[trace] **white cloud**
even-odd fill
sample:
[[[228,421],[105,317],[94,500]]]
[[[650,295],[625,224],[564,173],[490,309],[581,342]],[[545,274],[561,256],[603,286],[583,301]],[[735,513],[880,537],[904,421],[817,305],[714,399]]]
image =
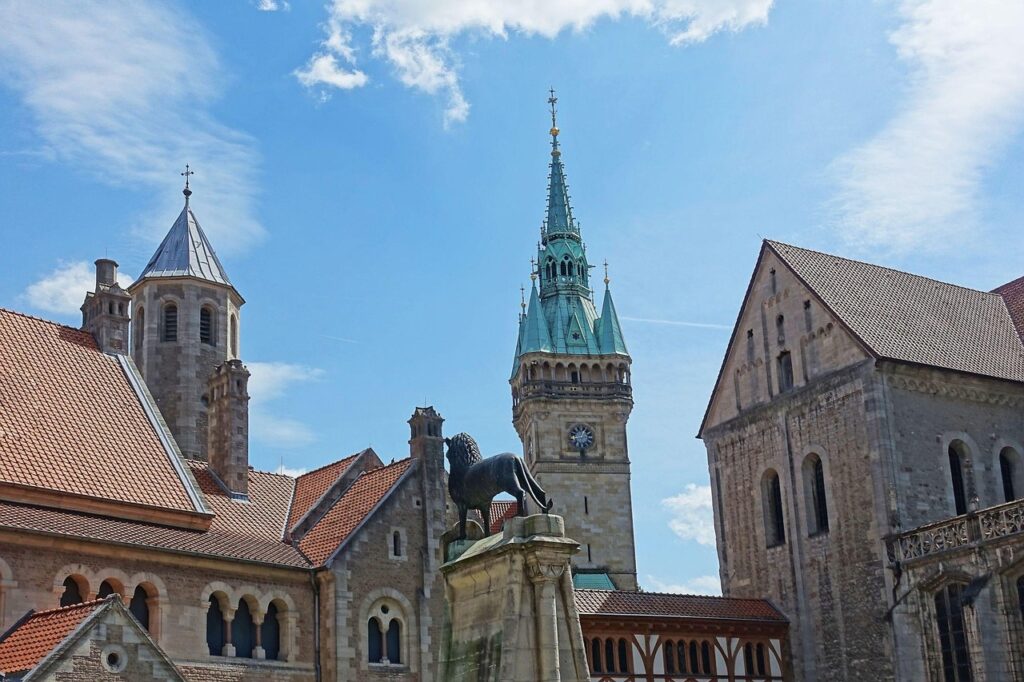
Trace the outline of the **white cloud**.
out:
[[[14,0],[0,4],[0,25],[17,28],[0,32],[0,81],[15,91],[36,122],[38,135],[55,158],[89,171],[106,183],[141,189],[159,197],[144,230],[149,237],[163,236],[180,209],[179,172],[187,161],[196,169],[194,202],[205,229],[224,252],[243,247],[265,234],[254,213],[256,155],[251,138],[216,121],[209,107],[220,91],[221,69],[204,29],[180,7],[169,8],[156,2],[91,2]]]
[[[317,380],[323,376],[323,370],[302,365],[282,362],[246,362],[251,375],[249,383],[250,403],[250,434],[254,440],[275,447],[301,447],[316,441],[315,435],[307,424],[278,414],[267,404],[285,396],[289,388],[297,384]]]
[[[706,485],[699,486],[690,482],[682,493],[662,500],[661,505],[671,513],[669,527],[677,536],[684,540],[691,540],[705,546],[714,547],[716,543],[713,516],[711,487]]]
[[[273,473],[289,476],[293,478],[297,478],[307,472],[307,468],[291,468],[281,464]]]
[[[95,268],[85,261],[74,261],[61,264],[52,271],[27,287],[21,296],[32,306],[43,311],[60,315],[73,315],[79,312],[87,291],[95,291]],[[118,283],[125,289],[134,279],[123,273],[118,272]]]
[[[355,69],[356,59],[352,35],[355,28],[372,29],[372,55],[388,63],[403,84],[430,94],[444,93],[446,100],[445,123],[463,121],[468,116],[469,106],[459,84],[457,60],[450,44],[460,36],[507,38],[511,35],[539,35],[552,39],[564,30],[584,30],[600,20],[627,17],[643,20],[662,31],[675,46],[700,42],[723,30],[738,31],[750,26],[766,23],[773,0],[439,0],[430,3],[419,0],[333,0],[325,29],[327,37],[306,68],[295,72],[301,83],[309,87],[321,85],[348,89],[366,84],[365,76],[357,84],[352,78],[314,79],[311,67],[320,57],[331,56],[344,61],[353,72],[331,63],[345,75],[364,74]]]
[[[256,5],[258,10],[268,12],[279,11],[289,11],[291,8],[289,3],[284,0],[257,0]]]
[[[1024,5],[1017,0],[981,0],[969,4],[956,0],[908,0],[900,6],[902,25],[889,36],[899,55],[910,66],[911,82],[908,97],[899,111],[874,138],[836,161],[834,168],[840,186],[835,201],[840,226],[848,241],[903,251],[922,246],[939,247],[965,243],[978,229],[974,208],[983,174],[1024,125]]]
[[[721,586],[719,577],[712,575],[698,576],[680,583],[666,583],[648,574],[647,579],[650,589],[649,591],[667,593],[707,595],[722,595]]]

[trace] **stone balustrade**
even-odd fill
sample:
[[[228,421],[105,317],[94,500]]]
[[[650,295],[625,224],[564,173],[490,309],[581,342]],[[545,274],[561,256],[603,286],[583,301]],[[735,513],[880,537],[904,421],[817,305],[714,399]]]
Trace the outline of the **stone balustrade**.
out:
[[[982,544],[1024,532],[1024,498],[923,526],[886,538],[888,560],[891,564],[911,562],[915,560]]]

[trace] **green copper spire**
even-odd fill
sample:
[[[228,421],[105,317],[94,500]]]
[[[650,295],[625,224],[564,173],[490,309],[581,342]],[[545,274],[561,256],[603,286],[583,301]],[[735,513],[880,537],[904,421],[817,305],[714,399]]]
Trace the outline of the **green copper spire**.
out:
[[[569,355],[628,355],[607,283],[602,316],[598,316],[590,286],[590,268],[578,223],[573,219],[562,165],[555,106],[558,100],[551,89],[548,102],[551,107],[552,127],[550,178],[548,189],[547,219],[542,227],[536,262],[531,261],[531,293],[528,306],[520,315],[519,334],[517,341],[516,359],[527,353],[547,353]]]
[[[551,155],[548,204],[546,221],[542,233],[542,241],[546,243],[548,239],[560,237],[568,237],[580,240],[579,229],[573,218],[572,213],[558,139],[559,131],[557,124],[557,116],[555,91],[551,88],[548,102],[551,108],[551,115],[552,125],[550,132],[552,139],[551,144],[552,148]]]

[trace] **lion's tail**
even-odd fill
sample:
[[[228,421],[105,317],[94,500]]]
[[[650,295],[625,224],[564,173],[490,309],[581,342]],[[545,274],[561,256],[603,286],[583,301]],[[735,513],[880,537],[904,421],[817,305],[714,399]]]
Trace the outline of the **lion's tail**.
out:
[[[516,474],[521,488],[527,491],[541,510],[546,513],[553,507],[553,501],[547,498],[546,494],[533,477],[521,460],[517,460]]]

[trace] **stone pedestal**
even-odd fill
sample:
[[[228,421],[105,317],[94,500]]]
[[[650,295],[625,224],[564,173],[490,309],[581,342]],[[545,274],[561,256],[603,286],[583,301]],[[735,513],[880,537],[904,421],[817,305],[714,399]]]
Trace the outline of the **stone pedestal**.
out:
[[[565,537],[563,519],[555,514],[513,518],[506,523],[502,534],[478,540],[468,547],[446,548],[446,556],[453,557],[441,567],[445,582],[448,619],[446,623],[441,679],[445,682],[583,682],[589,679],[582,635],[574,602],[569,559],[578,549],[578,543]]]

